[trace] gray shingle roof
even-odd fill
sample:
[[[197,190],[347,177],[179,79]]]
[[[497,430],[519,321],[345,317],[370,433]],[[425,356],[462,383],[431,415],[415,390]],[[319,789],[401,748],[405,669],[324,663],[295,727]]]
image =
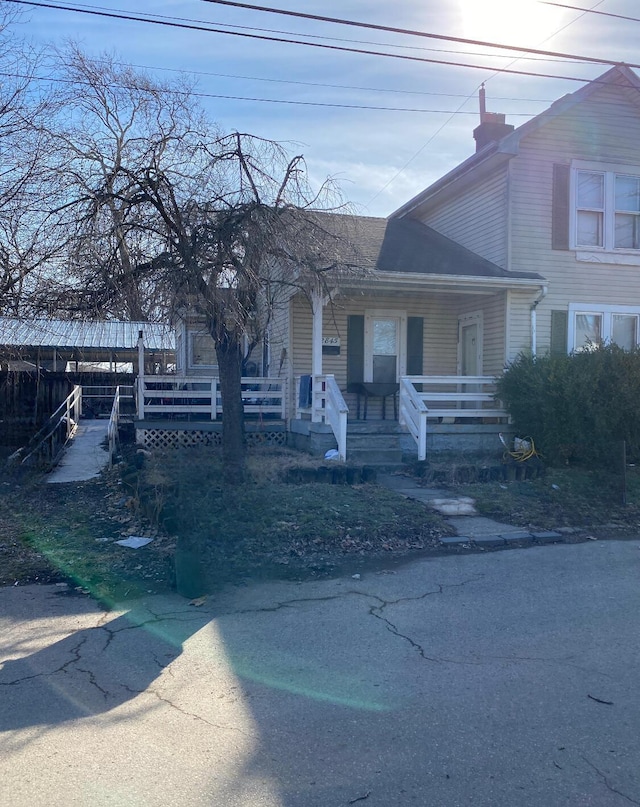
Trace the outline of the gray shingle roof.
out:
[[[391,219],[346,215],[328,214],[332,217],[333,229],[352,242],[355,251],[365,269],[376,269],[380,271],[457,277],[461,276],[487,278],[545,280],[542,276],[536,273],[511,272],[469,250],[426,225],[414,219],[402,218]]]
[[[424,275],[428,274],[490,278],[545,280],[538,273],[511,272],[482,257],[418,221],[413,219],[391,219],[388,223],[377,262],[377,270],[389,272],[410,272]]]

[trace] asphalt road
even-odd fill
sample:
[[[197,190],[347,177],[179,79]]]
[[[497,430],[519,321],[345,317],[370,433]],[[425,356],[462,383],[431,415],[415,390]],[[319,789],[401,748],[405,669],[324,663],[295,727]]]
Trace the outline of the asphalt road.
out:
[[[68,596],[61,587],[0,588],[0,804],[12,807],[47,805],[225,807],[376,807],[472,805],[476,807],[627,807],[640,801],[640,540],[551,546],[426,560],[389,572],[321,582],[264,584],[230,588],[198,608],[177,597],[154,598],[109,612],[82,596]]]

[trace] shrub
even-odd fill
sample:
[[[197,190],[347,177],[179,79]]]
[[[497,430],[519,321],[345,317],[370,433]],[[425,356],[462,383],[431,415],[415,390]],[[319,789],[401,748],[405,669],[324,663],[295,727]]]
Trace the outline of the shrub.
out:
[[[640,457],[640,350],[625,351],[614,344],[566,356],[534,357],[528,354],[520,354],[498,381],[497,395],[510,413],[518,434],[531,436],[548,461],[555,464],[578,460],[588,465],[609,464],[619,453],[620,441],[625,440],[630,457]]]

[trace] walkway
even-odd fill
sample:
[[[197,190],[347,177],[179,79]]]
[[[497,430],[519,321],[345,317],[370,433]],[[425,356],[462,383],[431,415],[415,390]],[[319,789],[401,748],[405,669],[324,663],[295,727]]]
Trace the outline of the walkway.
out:
[[[414,478],[403,475],[378,474],[377,482],[388,489],[408,498],[418,501],[443,515],[456,532],[455,536],[441,539],[441,544],[454,546],[467,545],[489,547],[538,543],[555,543],[563,541],[563,534],[555,531],[544,531],[530,532],[520,527],[502,523],[486,517],[479,516],[474,506],[474,500],[469,497],[457,496],[449,491],[435,488],[421,487]]]
[[[65,450],[59,463],[47,479],[47,483],[63,483],[84,481],[97,477],[108,463],[109,455],[105,447],[108,427],[108,419],[100,420],[80,420],[76,433],[69,445]]]

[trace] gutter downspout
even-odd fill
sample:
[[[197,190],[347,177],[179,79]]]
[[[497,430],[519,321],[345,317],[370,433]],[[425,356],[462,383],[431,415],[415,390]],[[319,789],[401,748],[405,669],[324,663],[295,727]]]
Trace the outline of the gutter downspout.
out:
[[[548,292],[548,287],[544,285],[535,301],[533,303],[530,308],[531,326],[531,349],[533,357],[535,357],[537,352],[537,314],[536,310],[538,305],[546,296]]]

